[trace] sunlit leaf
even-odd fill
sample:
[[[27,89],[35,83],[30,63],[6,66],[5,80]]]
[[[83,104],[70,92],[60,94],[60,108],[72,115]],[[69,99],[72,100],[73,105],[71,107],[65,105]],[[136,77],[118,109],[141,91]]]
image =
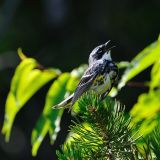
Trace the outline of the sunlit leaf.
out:
[[[60,129],[60,125],[61,117],[63,113],[63,109],[52,109],[52,106],[59,103],[60,102],[67,96],[72,93],[75,89],[86,67],[87,66],[83,65],[78,68],[74,69],[69,75],[69,73],[65,73],[60,76],[56,81],[54,81],[47,94],[46,99],[45,106],[41,116],[38,121],[32,133],[32,155],[35,156],[37,155],[37,152],[41,144],[47,133],[49,133],[51,142],[51,144],[53,144],[55,140]]]
[[[120,69],[127,68],[130,64],[130,63],[126,61],[122,61],[118,63],[117,64],[118,68]]]
[[[160,88],[160,56],[159,59],[154,65],[151,71],[151,76],[150,89],[152,90]]]
[[[109,93],[109,96],[114,97],[118,94],[118,92],[117,88],[113,87]]]
[[[37,151],[44,138],[49,131],[50,129],[50,132],[54,133],[52,136],[52,137],[53,142],[56,138],[58,131],[60,130],[59,125],[62,113],[63,113],[63,109],[52,109],[52,106],[58,103],[63,100],[67,90],[66,89],[66,85],[70,77],[70,74],[68,73],[64,73],[55,81],[54,81],[47,94],[46,99],[44,110],[36,125],[36,126],[32,132],[32,154],[34,157],[37,153]]]
[[[122,77],[118,86],[119,89],[121,89],[126,83],[127,82],[141,72],[150,66],[156,61],[157,61],[157,58],[160,57],[160,36],[159,39],[155,42],[150,45],[143,50],[132,60],[130,64],[125,71]]]
[[[25,58],[18,66],[12,79],[11,84],[10,90],[6,101],[5,112],[4,124],[3,125],[2,132],[5,136],[7,142],[9,139],[11,130],[15,117],[18,112],[31,97],[44,85],[49,81],[54,78],[58,76],[60,73],[60,71],[56,69],[46,69],[42,70],[38,69],[39,65],[37,61],[35,59],[29,58]]]
[[[133,107],[133,108],[130,113],[133,118],[132,121],[135,124],[139,124],[139,133],[143,135],[145,135],[149,133],[157,126],[159,117],[160,117],[160,101],[159,94],[160,96],[160,91],[155,91],[157,92],[152,92],[140,95],[138,99],[138,101]]]

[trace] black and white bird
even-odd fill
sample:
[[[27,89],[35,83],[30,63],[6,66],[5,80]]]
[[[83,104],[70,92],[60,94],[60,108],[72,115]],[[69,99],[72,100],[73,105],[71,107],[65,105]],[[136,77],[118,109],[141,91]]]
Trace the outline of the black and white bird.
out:
[[[104,44],[98,46],[90,53],[89,60],[89,64],[88,68],[84,73],[74,93],[60,103],[52,107],[56,109],[61,108],[63,108],[72,107],[77,100],[82,96],[82,94],[90,90],[92,90],[96,93],[100,95],[102,100],[103,100],[110,91],[112,88],[115,82],[118,77],[118,68],[116,64],[112,61],[110,53],[112,47],[110,48],[108,48],[108,43],[111,41],[109,41]]]

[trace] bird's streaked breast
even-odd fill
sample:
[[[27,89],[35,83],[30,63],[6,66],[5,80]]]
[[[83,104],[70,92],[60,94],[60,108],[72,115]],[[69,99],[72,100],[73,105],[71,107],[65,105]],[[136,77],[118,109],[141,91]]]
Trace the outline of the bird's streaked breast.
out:
[[[97,76],[97,77],[94,81],[92,87],[91,85],[91,89],[95,91],[96,93],[101,94],[102,94],[111,88],[111,84],[112,84],[111,80],[108,74],[102,74],[104,75]]]

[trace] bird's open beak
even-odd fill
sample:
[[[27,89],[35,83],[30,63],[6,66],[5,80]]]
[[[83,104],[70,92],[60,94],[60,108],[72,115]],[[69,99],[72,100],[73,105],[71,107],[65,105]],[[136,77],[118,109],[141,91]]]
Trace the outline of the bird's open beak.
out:
[[[107,41],[104,45],[106,49],[107,47],[107,46],[110,42],[112,40]]]
[[[107,41],[104,45],[104,50],[107,54],[108,50],[108,44],[109,44],[111,40]]]
[[[107,53],[109,53],[109,52],[111,49],[116,47],[117,46],[113,46],[109,48],[108,45],[109,44],[111,40],[107,41],[104,45],[105,51]]]

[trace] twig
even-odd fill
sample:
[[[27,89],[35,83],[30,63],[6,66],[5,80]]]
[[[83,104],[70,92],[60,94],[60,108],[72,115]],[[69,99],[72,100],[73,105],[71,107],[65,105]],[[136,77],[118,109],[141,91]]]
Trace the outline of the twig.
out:
[[[126,86],[131,87],[144,88],[149,88],[149,87],[146,83],[142,82],[139,82],[131,81],[127,83]]]

